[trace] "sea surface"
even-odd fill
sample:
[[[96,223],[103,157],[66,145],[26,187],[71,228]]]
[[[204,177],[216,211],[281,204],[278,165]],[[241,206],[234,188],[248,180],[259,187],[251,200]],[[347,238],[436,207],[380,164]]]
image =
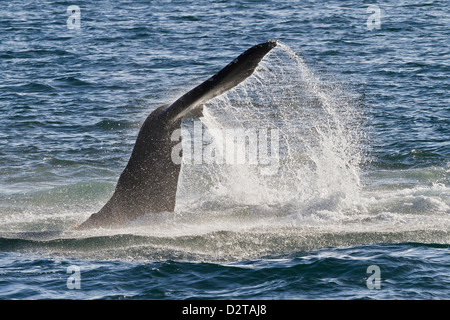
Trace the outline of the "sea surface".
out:
[[[450,299],[450,10],[447,1],[150,1],[146,0],[54,1],[2,1],[0,20],[0,299],[312,299],[393,299]],[[281,116],[279,128],[296,127],[298,140],[287,143],[287,160],[280,163],[280,174],[262,178],[247,168],[214,171],[183,162],[176,212],[150,213],[117,229],[74,230],[75,226],[100,209],[112,195],[116,183],[129,158],[140,127],[151,110],[171,102],[221,69],[247,48],[270,39],[280,43],[261,64],[261,71],[245,85],[206,106],[205,125],[231,117],[255,125],[260,120]]]

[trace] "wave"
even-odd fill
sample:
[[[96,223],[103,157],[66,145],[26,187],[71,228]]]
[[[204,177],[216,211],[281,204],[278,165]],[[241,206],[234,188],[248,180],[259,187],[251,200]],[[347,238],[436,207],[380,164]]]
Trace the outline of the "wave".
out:
[[[70,76],[65,76],[67,77],[62,77],[54,79],[55,82],[57,86],[66,87],[88,87],[93,86],[96,84],[94,83],[82,80],[76,77]]]
[[[325,248],[339,248],[381,244],[403,244],[407,243],[417,247],[448,248],[450,244],[448,232],[443,230],[387,231],[326,231],[321,228],[295,227],[261,228],[252,228],[248,230],[230,231],[221,230],[208,232],[204,234],[169,236],[155,236],[131,233],[137,231],[132,229],[124,230],[117,234],[100,234],[82,235],[66,232],[42,232],[0,233],[0,251],[34,254],[56,258],[65,258],[99,260],[143,261],[198,261],[216,263],[226,263],[280,256],[284,257]],[[447,239],[447,243],[442,243],[442,239]]]
[[[446,281],[448,246],[407,242],[405,243],[326,248],[310,252],[298,252],[287,255],[277,255],[259,259],[215,263],[166,260],[162,261],[151,259],[144,261],[92,261],[68,259],[62,260],[33,255],[7,254],[0,253],[2,265],[0,273],[3,280],[3,298],[10,299],[166,299],[206,298],[211,299],[231,298],[236,299],[272,299],[276,297],[280,299],[375,299],[438,299],[449,296]],[[369,265],[380,266],[382,290],[367,290],[368,270]],[[69,276],[68,268],[77,266],[81,276],[81,290],[67,290],[65,285]]]
[[[3,86],[8,88],[11,92],[23,93],[38,92],[52,92],[56,91],[54,87],[50,85],[45,83],[35,82],[31,82],[26,84],[20,85],[11,85]]]

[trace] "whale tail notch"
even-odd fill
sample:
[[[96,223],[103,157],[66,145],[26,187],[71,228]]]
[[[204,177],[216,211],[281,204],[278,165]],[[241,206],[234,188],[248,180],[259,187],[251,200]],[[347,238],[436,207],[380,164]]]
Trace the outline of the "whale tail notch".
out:
[[[139,132],[135,145],[128,163],[118,181],[114,194],[101,210],[93,214],[77,228],[82,229],[102,227],[107,228],[122,226],[127,220],[132,220],[148,212],[174,211],[178,178],[181,165],[173,162],[171,156],[172,150],[176,143],[170,140],[173,131],[180,128],[182,119],[197,114],[201,114],[202,106],[205,102],[216,97],[238,85],[252,74],[262,59],[277,45],[276,41],[270,40],[251,47],[210,78],[188,92],[168,106],[162,106],[153,111],[144,122]]]

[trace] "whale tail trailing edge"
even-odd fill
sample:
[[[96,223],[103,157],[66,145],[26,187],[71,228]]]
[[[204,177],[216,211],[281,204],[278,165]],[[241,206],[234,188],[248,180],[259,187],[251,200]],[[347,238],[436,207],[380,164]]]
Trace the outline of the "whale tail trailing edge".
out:
[[[170,140],[173,131],[180,128],[182,119],[201,112],[202,104],[233,88],[251,75],[265,55],[277,45],[276,41],[267,41],[250,48],[213,76],[188,92],[168,106],[162,106],[152,112],[144,122],[139,133],[132,153],[128,163],[119,179],[114,193],[110,199],[100,211],[93,214],[77,228],[82,229],[100,227],[113,227],[120,226],[128,220],[132,220],[148,212],[174,211],[175,201],[179,174],[181,165],[173,162],[171,157],[172,149],[176,143]]]
[[[168,116],[170,123],[175,123],[179,119],[201,105],[203,103],[231,89],[243,81],[251,75],[265,55],[277,45],[276,41],[268,41],[254,46],[247,50],[225,67],[213,76],[184,95],[169,106],[162,112]]]

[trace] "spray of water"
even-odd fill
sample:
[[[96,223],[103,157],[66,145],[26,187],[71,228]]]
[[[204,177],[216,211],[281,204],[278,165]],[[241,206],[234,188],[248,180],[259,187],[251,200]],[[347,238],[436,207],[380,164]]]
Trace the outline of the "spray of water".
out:
[[[183,162],[178,189],[177,211],[234,208],[253,206],[274,207],[278,211],[288,210],[299,218],[318,210],[343,210],[358,202],[360,189],[361,133],[360,127],[361,111],[337,84],[325,81],[308,67],[303,60],[288,47],[280,43],[260,64],[253,76],[232,90],[205,104],[201,123],[203,135],[194,134],[199,125],[197,120],[184,123],[185,137],[183,146],[185,158]],[[210,153],[214,153],[216,161],[210,161]],[[203,146],[202,155],[194,154]]]

